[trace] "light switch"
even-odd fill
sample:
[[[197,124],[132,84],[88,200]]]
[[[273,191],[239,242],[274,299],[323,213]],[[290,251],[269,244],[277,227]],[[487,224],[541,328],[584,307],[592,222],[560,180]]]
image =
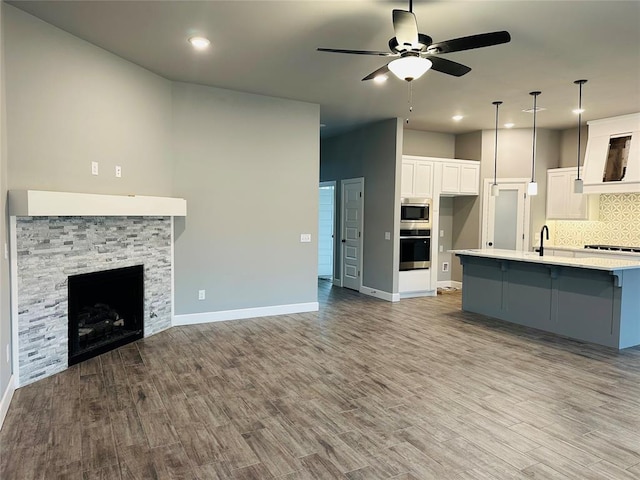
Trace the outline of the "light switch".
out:
[[[444,237],[444,230],[440,230],[440,236],[441,238]]]
[[[385,240],[390,240],[390,232],[385,232]]]
[[[307,243],[311,242],[311,234],[301,234],[300,237],[300,242],[303,243]]]

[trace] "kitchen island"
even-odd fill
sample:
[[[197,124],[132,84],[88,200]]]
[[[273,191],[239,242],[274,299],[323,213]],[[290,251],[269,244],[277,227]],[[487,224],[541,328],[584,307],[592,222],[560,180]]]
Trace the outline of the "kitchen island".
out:
[[[466,311],[477,313],[573,338],[619,349],[640,345],[640,261],[603,258],[578,258],[547,256],[540,257],[538,253],[492,249],[452,250],[460,259],[463,269],[462,309]]]

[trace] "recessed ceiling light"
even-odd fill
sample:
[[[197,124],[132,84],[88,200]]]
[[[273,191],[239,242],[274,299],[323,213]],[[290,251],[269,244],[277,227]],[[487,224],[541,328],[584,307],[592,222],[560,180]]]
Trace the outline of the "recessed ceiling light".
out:
[[[577,108],[579,109],[574,109],[571,111],[575,114],[579,114],[584,113],[585,109],[583,108]]]
[[[546,108],[544,107],[539,107],[539,106],[534,109],[534,108],[525,109],[521,110],[526,113],[531,113],[538,112],[546,110]]]
[[[461,115],[456,115],[452,117],[452,120],[456,121],[456,122],[460,121],[465,117]]]
[[[373,78],[374,82],[378,84],[382,84],[386,82],[388,78],[387,75],[379,75]]]
[[[506,128],[512,128],[514,127],[514,123],[505,123],[504,126]]]
[[[210,42],[207,38],[203,37],[195,36],[194,37],[190,37],[188,40],[191,45],[197,50],[203,50],[207,48],[210,44]]]

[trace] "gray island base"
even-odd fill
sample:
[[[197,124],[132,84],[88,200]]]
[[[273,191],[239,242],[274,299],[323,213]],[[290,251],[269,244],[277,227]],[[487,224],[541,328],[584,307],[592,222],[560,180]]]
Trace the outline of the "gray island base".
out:
[[[463,310],[554,333],[574,339],[620,349],[640,345],[640,261],[632,261],[597,258],[542,257],[534,253],[487,249],[483,250],[457,250],[453,251],[460,259],[463,269],[462,305]]]

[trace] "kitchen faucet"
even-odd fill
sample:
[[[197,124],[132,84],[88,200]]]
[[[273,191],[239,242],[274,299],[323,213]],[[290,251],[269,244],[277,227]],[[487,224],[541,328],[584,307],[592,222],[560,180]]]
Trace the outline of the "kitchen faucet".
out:
[[[543,226],[540,233],[540,238],[539,255],[542,257],[544,253],[544,248],[543,244],[544,242],[544,238],[543,234],[544,234],[546,230],[546,239],[549,240],[549,230],[547,225],[543,225]]]

